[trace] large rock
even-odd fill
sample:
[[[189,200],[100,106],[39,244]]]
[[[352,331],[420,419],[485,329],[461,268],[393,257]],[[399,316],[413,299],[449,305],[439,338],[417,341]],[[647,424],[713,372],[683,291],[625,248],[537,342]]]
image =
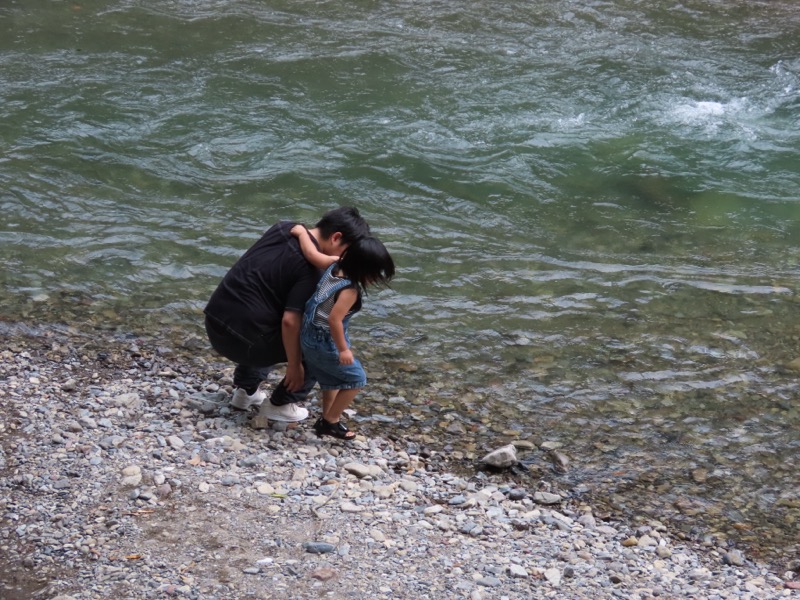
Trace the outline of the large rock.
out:
[[[518,463],[518,460],[515,447],[511,444],[499,448],[489,453],[483,457],[482,462],[489,466],[497,468],[508,468]]]

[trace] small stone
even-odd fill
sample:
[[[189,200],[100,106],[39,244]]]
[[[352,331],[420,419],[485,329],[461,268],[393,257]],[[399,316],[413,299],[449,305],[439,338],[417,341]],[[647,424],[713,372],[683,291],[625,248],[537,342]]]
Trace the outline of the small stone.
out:
[[[336,548],[334,544],[329,543],[325,542],[306,542],[302,544],[307,553],[318,554],[325,554],[329,553],[334,552]]]
[[[394,487],[390,486],[379,486],[381,487],[376,487],[373,491],[376,496],[381,499],[387,499],[391,498],[394,494]]]
[[[666,546],[658,546],[656,549],[656,553],[659,557],[663,559],[668,558],[672,556],[672,551]]]
[[[800,372],[800,358],[797,358],[786,364],[786,368],[791,371]]]
[[[744,556],[741,551],[735,549],[725,553],[722,558],[723,563],[727,565],[738,566],[744,566],[746,562]]]
[[[84,416],[79,419],[79,424],[87,429],[96,429],[98,425],[96,421],[93,418]]]
[[[168,444],[173,448],[178,450],[183,448],[185,445],[184,441],[178,436],[172,435],[167,438]]]
[[[639,540],[634,537],[630,537],[622,541],[622,545],[626,547],[631,547],[636,546],[639,544]]]
[[[541,450],[549,451],[557,449],[563,447],[563,443],[555,441],[544,441],[540,446]]]
[[[323,581],[327,581],[331,579],[336,576],[336,571],[331,568],[323,567],[315,570],[311,573],[311,577],[318,580]]]
[[[508,569],[509,575],[514,578],[527,578],[529,575],[526,569],[518,565],[512,565]]]
[[[257,488],[257,492],[262,495],[269,495],[274,494],[275,490],[271,484],[267,483],[261,483]]]
[[[555,471],[559,473],[566,473],[568,469],[570,461],[568,457],[563,453],[557,450],[552,450],[549,454],[551,462]]]
[[[368,477],[376,478],[383,474],[383,470],[377,465],[364,465],[360,463],[349,463],[344,465],[344,469],[350,473],[361,479]]]
[[[256,430],[263,430],[269,428],[269,421],[267,417],[262,415],[255,415],[250,421],[250,427]]]
[[[243,573],[255,575],[260,573],[261,569],[258,567],[248,567],[243,569]]]
[[[642,547],[651,547],[657,545],[657,541],[651,537],[647,535],[642,535],[638,540],[637,546]]]
[[[527,492],[523,489],[515,488],[508,493],[508,498],[513,501],[518,501],[522,500],[527,496]]]
[[[544,505],[551,505],[560,503],[562,499],[560,495],[547,492],[535,492],[533,496],[534,502]]]
[[[559,569],[555,568],[550,568],[545,570],[544,575],[545,579],[552,585],[555,587],[559,586],[561,582],[561,573]]]
[[[482,577],[476,581],[477,584],[484,587],[498,587],[502,585],[502,582],[498,578],[489,576],[490,577]]]
[[[121,487],[136,487],[141,483],[142,479],[142,474],[136,474],[134,475],[130,475],[122,478],[121,483]]]
[[[402,480],[400,483],[400,488],[409,493],[414,493],[417,491],[418,487],[417,483],[413,481],[407,480]]]

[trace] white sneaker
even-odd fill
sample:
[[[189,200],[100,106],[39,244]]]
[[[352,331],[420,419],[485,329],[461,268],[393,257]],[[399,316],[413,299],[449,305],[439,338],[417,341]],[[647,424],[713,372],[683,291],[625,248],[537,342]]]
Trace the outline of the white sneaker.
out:
[[[278,406],[274,405],[270,402],[266,402],[261,408],[259,412],[259,416],[264,416],[273,421],[296,422],[301,421],[307,418],[309,414],[308,410],[294,403]]]
[[[242,410],[247,410],[252,406],[258,407],[261,406],[267,394],[262,390],[258,390],[249,396],[243,388],[237,388],[234,392],[230,402],[230,405],[235,408]]]

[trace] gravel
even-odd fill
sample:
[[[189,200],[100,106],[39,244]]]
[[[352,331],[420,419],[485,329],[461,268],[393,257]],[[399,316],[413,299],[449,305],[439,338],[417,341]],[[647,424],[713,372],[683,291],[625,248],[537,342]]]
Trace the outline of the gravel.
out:
[[[545,479],[535,488],[523,486],[509,469],[455,468],[448,452],[432,440],[379,423],[363,429],[354,443],[315,437],[308,422],[290,426],[252,421],[253,414],[229,409],[230,369],[199,352],[185,356],[141,340],[100,339],[74,331],[35,335],[6,335],[0,368],[0,397],[5,415],[0,428],[0,597],[6,600],[26,598],[337,598],[406,599],[654,598],[767,599],[798,596],[795,572],[774,573],[736,549],[725,551],[678,539],[658,520],[629,523],[607,520],[578,494],[562,494]],[[315,399],[308,404],[313,416],[319,412]]]

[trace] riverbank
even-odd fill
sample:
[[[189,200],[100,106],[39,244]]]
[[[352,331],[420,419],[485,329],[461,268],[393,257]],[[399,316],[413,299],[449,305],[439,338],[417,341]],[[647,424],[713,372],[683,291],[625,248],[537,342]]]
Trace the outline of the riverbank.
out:
[[[229,410],[230,368],[209,354],[202,340],[189,339],[176,349],[145,340],[71,330],[38,331],[9,327],[4,329],[0,389],[5,415],[0,432],[0,570],[2,598],[138,598],[142,597],[229,598],[652,598],[771,598],[800,596],[792,573],[776,573],[734,549],[725,550],[681,539],[657,520],[628,523],[614,519],[592,503],[588,490],[561,488],[557,471],[540,470],[535,481],[509,471],[489,472],[432,436],[377,421],[358,423],[359,439],[350,445],[314,436],[307,422],[289,428],[273,425],[256,430],[248,414]],[[522,444],[520,451],[540,451]]]

